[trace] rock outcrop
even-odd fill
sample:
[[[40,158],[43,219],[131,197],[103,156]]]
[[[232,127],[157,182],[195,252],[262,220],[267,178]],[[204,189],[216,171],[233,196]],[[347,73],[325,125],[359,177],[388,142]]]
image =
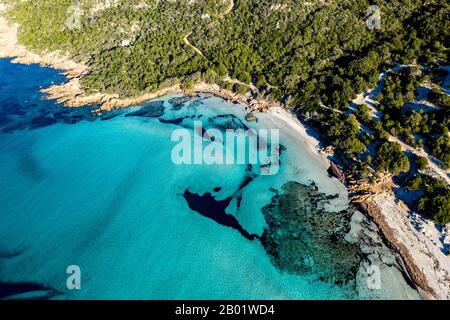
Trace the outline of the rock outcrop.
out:
[[[345,175],[337,166],[333,161],[330,161],[330,166],[328,170],[328,174],[336,178],[342,183],[344,183],[346,178]]]

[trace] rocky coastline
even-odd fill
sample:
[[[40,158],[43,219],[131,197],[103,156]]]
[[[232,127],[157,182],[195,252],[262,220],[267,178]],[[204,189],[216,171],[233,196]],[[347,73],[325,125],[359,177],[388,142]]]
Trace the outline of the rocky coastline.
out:
[[[80,83],[80,77],[89,70],[84,64],[75,62],[63,54],[51,52],[39,54],[34,53],[18,43],[17,36],[17,25],[12,25],[0,16],[0,58],[13,58],[12,63],[29,64],[35,64],[56,69],[62,70],[67,77],[68,81],[61,85],[54,85],[41,91],[48,95],[48,99],[53,99],[67,107],[80,107],[88,105],[96,105],[100,106],[94,111],[99,115],[114,109],[132,106],[165,95],[177,93],[193,94],[204,93],[220,97],[226,100],[247,105],[249,113],[264,112],[281,107],[281,104],[257,98],[252,95],[238,95],[223,89],[214,84],[198,83],[193,89],[185,91],[178,85],[161,89],[152,93],[148,93],[132,98],[124,98],[117,94],[102,94],[86,95]],[[423,298],[430,299],[450,299],[450,279],[449,272],[436,257],[429,247],[421,243],[421,239],[415,234],[405,216],[401,215],[402,210],[394,217],[387,218],[393,213],[386,210],[386,203],[380,203],[376,200],[367,198],[362,200],[356,195],[351,195],[351,199],[359,209],[372,218],[379,227],[387,242],[402,258],[407,272],[416,285]],[[348,178],[340,171],[336,165],[332,163],[330,172],[343,183],[348,184]],[[397,205],[392,194],[388,201],[389,205],[393,206]],[[414,240],[414,244],[405,242]],[[303,125],[295,119],[299,126]],[[319,154],[321,152],[314,146]],[[410,249],[415,246],[415,251]]]
[[[392,190],[395,186],[390,176],[383,176],[371,186],[367,184],[353,180],[351,176],[345,174],[334,161],[330,160],[329,174],[339,180],[348,188],[351,203],[358,210],[375,222],[379,229],[384,241],[393,251],[397,253],[404,272],[415,285],[419,293],[423,299],[431,299],[446,300],[450,299],[450,274],[448,261],[444,261],[447,257],[439,258],[439,253],[432,250],[420,233],[416,231],[407,218],[409,210],[405,204],[396,198]]]

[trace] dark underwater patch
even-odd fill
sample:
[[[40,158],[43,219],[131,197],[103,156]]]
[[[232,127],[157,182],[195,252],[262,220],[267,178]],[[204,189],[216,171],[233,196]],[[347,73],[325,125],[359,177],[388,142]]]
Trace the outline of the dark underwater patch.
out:
[[[19,282],[15,283],[9,282],[0,282],[0,300],[16,299],[20,299],[20,297],[14,297],[23,294],[33,294],[30,298],[28,297],[25,299],[39,300],[50,299],[60,294],[60,293],[53,289],[49,287],[39,284],[31,282]]]
[[[125,112],[121,110],[114,110],[116,111],[112,111],[105,114],[101,116],[101,121],[105,121],[113,119],[123,114]]]
[[[1,119],[0,124],[2,127],[1,132],[8,133],[21,130],[32,130],[47,127],[57,123],[74,124],[84,121],[94,121],[98,118],[91,112],[94,106],[78,108],[67,108],[61,105],[56,104],[50,101],[38,101],[38,103],[27,103],[23,105],[16,103],[10,103],[2,108],[0,114]],[[0,104],[4,104],[1,100]]]
[[[0,126],[3,126],[9,123],[10,119],[9,121],[8,117],[0,114]]]
[[[18,164],[21,174],[22,174],[27,177],[33,181],[37,181],[45,176],[45,174],[42,168],[39,163],[30,151],[27,151],[20,155],[19,154]]]
[[[43,116],[34,118],[30,121],[29,125],[29,129],[35,129],[49,126],[57,123],[57,120],[54,118],[47,115],[45,115]]]
[[[186,104],[192,101],[198,97],[199,96],[185,96],[181,97],[177,97],[169,99],[168,102],[171,106],[172,107],[171,109],[175,111],[177,111],[184,107]]]
[[[271,203],[262,209],[267,225],[261,238],[262,243],[273,264],[282,271],[294,274],[312,276],[318,280],[331,282],[339,285],[354,281],[357,272],[364,256],[357,245],[347,242],[344,238],[349,231],[352,212],[348,211],[337,212],[329,212],[324,209],[329,197],[317,191],[314,186],[308,186],[293,182],[289,182],[283,186],[283,192],[274,196]]]
[[[0,260],[11,259],[19,256],[28,249],[28,248],[29,247],[18,250],[12,251],[1,251],[0,249]]]
[[[15,124],[5,127],[0,131],[3,133],[11,133],[17,130],[24,130],[29,127],[23,127],[23,125],[19,123],[15,123]],[[8,120],[8,124],[10,123]]]
[[[158,119],[161,123],[165,124],[169,124],[180,125],[183,121],[185,119],[190,118],[187,116],[185,117],[178,118],[172,119],[164,119],[160,118]]]
[[[203,104],[203,100],[205,100],[209,98],[207,97],[202,97],[204,98],[200,98],[195,100],[190,103],[190,105],[195,107],[198,106],[202,105]]]
[[[243,236],[247,239],[251,241],[259,238],[259,235],[251,234],[242,227],[238,221],[233,215],[226,213],[226,209],[229,205],[233,197],[229,197],[223,200],[216,200],[210,193],[206,193],[202,196],[185,190],[183,196],[191,210],[195,211],[203,216],[208,218],[216,222],[221,225],[225,226],[230,227],[236,230]]]
[[[253,174],[253,166],[250,164],[248,164],[246,169],[245,171],[245,175],[244,179],[240,185],[238,189],[238,192],[241,191],[249,185],[257,176],[254,172]]]
[[[227,114],[223,115],[218,115],[212,118],[211,120],[216,128],[222,131],[231,130],[229,129],[236,130],[245,130],[245,131],[249,130],[249,127],[242,122],[239,118],[232,114]]]
[[[141,107],[137,110],[126,114],[126,117],[137,117],[156,118],[164,115],[164,102],[162,101],[153,101],[147,103],[143,106]]]
[[[45,99],[43,94],[39,92],[41,88],[50,86],[52,84],[58,84],[65,81],[65,77],[59,73],[61,71],[41,67],[37,65],[23,65],[13,64],[7,59],[0,59],[0,74],[11,75],[2,79],[2,83],[5,87],[0,91],[0,130],[5,133],[8,133],[20,130],[31,130],[50,126],[56,123],[66,123],[70,124],[93,119],[91,112],[93,107],[77,108],[70,109],[58,104],[53,101]]]
[[[12,116],[17,115],[22,116],[26,114],[25,109],[24,111],[25,108],[18,103],[16,102],[7,102],[6,101],[4,110],[2,110],[1,114],[10,115]]]
[[[226,130],[242,130],[246,131],[250,129],[239,119],[239,118],[232,114],[227,114],[223,115],[218,115],[207,119],[201,122],[202,128],[201,126],[202,132],[195,132],[199,135],[209,140],[214,141],[214,136],[211,140],[205,133],[210,129],[216,129],[220,131],[224,135],[226,134]],[[194,121],[183,121],[187,119],[194,120],[195,118],[199,119],[203,118],[203,115],[199,115],[193,114],[193,115],[180,118],[169,119],[165,119],[159,118],[158,120],[162,123],[167,124],[174,124],[186,129],[194,130]],[[195,102],[199,100],[195,100]]]

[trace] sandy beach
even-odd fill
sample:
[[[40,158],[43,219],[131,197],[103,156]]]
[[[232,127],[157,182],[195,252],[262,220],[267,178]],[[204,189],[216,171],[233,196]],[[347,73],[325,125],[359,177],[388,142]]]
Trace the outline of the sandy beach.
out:
[[[417,213],[411,212],[407,206],[396,198],[392,190],[383,190],[381,194],[358,205],[358,207],[376,223],[390,247],[398,253],[402,259],[404,271],[416,285],[419,292],[424,299],[450,299],[450,258],[441,251],[443,245],[438,241],[445,235],[437,230],[431,221],[422,219],[421,223],[429,227],[417,228]],[[273,107],[270,112],[273,117],[293,130],[311,154],[315,155],[318,165],[326,169],[329,165],[328,155],[320,149],[318,139],[308,133],[305,126],[289,112],[281,108]]]
[[[404,203],[398,201],[393,194],[389,194],[384,197],[377,199],[373,204],[380,210],[381,216],[375,219],[382,229],[384,234],[391,244],[403,257],[406,269],[414,282],[418,285],[419,291],[424,298],[439,299],[450,299],[450,259],[441,252],[438,246],[427,239],[427,232],[419,232],[410,222],[408,218],[412,214],[408,209]]]

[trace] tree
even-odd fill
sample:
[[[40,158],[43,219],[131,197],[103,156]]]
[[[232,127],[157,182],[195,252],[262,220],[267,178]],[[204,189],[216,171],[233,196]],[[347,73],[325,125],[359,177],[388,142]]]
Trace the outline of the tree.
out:
[[[367,125],[369,124],[372,118],[369,112],[369,107],[365,104],[362,105],[359,105],[357,110],[356,113],[356,117],[363,123]]]
[[[208,83],[212,83],[210,84],[216,83],[218,82],[220,77],[217,74],[214,70],[210,69],[208,69],[203,75],[202,77],[205,82]]]
[[[249,87],[245,85],[240,85],[242,84],[235,83],[232,88],[233,92],[237,93],[238,94],[245,94],[249,91]]]
[[[351,115],[352,116],[337,116],[331,119],[327,134],[331,138],[333,142],[339,149],[344,151],[350,156],[354,156],[364,151],[366,147],[358,138],[357,136],[359,132],[359,127],[355,117]]]
[[[438,224],[443,225],[450,223],[450,190],[447,186],[443,186],[438,183],[427,188],[426,193],[418,200],[416,204],[419,210],[425,213]]]
[[[445,167],[449,167],[450,165],[450,138],[447,133],[444,132],[440,137],[431,143],[431,151],[432,155],[443,161]]]
[[[406,183],[406,188],[410,190],[418,190],[422,187],[423,183],[423,181],[420,175],[415,175],[408,179]]]
[[[422,171],[425,170],[428,165],[428,159],[426,157],[420,156],[416,156],[415,161],[416,166],[417,164],[418,170]]]
[[[374,159],[377,171],[386,171],[397,175],[401,173],[409,171],[410,167],[409,161],[407,157],[403,154],[400,143],[386,141],[379,145],[376,151],[376,155]]]

